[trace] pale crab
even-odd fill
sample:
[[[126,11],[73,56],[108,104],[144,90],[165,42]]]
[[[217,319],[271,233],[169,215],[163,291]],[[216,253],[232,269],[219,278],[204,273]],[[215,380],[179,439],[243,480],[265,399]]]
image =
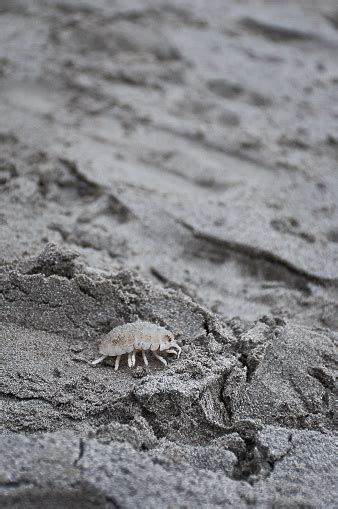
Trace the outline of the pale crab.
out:
[[[176,342],[174,335],[164,327],[145,321],[139,321],[118,326],[106,334],[102,339],[99,346],[100,357],[92,362],[92,365],[96,365],[102,362],[108,357],[116,357],[115,362],[115,371],[118,370],[120,361],[122,355],[128,354],[128,366],[133,368],[136,364],[136,356],[137,352],[141,352],[145,366],[149,366],[145,351],[151,351],[158,360],[167,366],[167,362],[165,358],[160,356],[158,352],[165,352],[168,354],[176,354],[178,359],[181,352],[181,348]]]

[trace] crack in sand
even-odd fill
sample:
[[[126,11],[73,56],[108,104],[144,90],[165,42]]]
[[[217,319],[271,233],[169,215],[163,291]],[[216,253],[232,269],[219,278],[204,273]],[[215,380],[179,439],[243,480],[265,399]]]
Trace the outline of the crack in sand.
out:
[[[268,262],[287,270],[290,275],[299,277],[304,291],[308,291],[306,287],[307,283],[313,282],[322,286],[333,287],[338,287],[338,279],[328,279],[316,276],[294,265],[286,260],[275,255],[271,252],[259,249],[251,245],[248,245],[232,241],[199,231],[187,222],[181,219],[176,218],[177,223],[181,225],[191,232],[195,238],[206,242],[225,252],[231,252],[246,256],[248,260],[254,259]]]

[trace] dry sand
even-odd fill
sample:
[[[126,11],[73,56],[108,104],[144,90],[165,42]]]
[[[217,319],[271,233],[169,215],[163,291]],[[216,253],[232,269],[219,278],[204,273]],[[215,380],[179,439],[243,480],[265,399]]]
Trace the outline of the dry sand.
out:
[[[338,327],[338,9],[336,0],[165,0],[0,0],[0,95],[1,349],[5,356],[2,383],[0,507],[159,509],[198,508],[331,508],[335,507],[333,359]],[[113,327],[140,318],[170,328],[182,346],[182,356],[165,368],[153,358],[148,368],[128,369],[124,358],[119,371],[114,373],[112,360],[93,369],[99,337]]]

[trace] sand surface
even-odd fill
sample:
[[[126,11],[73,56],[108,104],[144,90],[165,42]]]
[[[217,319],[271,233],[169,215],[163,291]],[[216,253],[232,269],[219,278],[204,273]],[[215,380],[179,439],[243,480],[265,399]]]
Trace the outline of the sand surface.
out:
[[[0,278],[1,350],[4,361],[1,376],[0,506],[14,508],[212,509],[217,508],[335,508],[334,471],[334,346],[338,329],[338,10],[336,0],[0,0]],[[142,319],[171,329],[182,348],[181,359],[170,358],[166,369],[153,357],[147,369],[138,357],[136,369],[130,370],[124,357],[119,372],[113,370],[114,358],[95,368],[89,363],[98,356],[98,339],[115,326]]]

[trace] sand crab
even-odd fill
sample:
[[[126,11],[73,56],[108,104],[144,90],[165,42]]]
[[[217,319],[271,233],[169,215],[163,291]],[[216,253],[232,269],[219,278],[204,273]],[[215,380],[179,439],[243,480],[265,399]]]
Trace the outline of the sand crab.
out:
[[[158,354],[164,351],[168,354],[176,354],[178,359],[181,351],[172,333],[163,327],[146,321],[139,321],[122,325],[113,329],[103,337],[99,346],[100,357],[92,362],[92,366],[100,363],[107,357],[111,356],[116,357],[115,362],[115,371],[118,370],[121,357],[124,354],[128,354],[128,366],[133,368],[136,364],[136,353],[141,352],[145,366],[149,366],[145,351],[150,350],[158,360],[167,366],[167,360]]]

